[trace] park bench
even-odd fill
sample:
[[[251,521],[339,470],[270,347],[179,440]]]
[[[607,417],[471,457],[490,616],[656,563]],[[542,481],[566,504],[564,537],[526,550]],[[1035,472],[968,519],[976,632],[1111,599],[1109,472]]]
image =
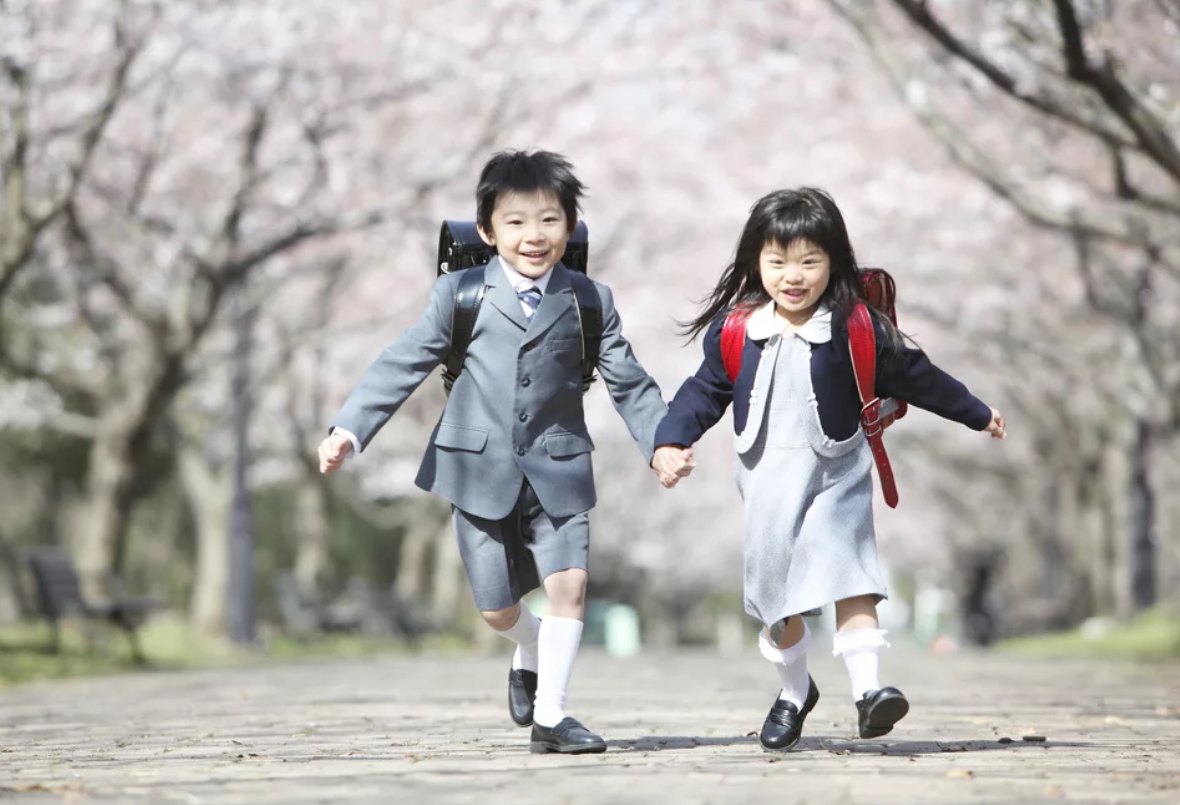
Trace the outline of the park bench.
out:
[[[83,596],[77,573],[67,553],[59,547],[40,547],[28,551],[27,560],[34,579],[41,613],[50,622],[52,630],[50,652],[59,654],[61,619],[69,617],[78,617],[90,622],[104,622],[119,627],[128,639],[134,661],[141,665],[146,664],[138,639],[137,630],[152,611],[161,608],[161,601],[148,597],[118,597],[102,601],[89,601]]]

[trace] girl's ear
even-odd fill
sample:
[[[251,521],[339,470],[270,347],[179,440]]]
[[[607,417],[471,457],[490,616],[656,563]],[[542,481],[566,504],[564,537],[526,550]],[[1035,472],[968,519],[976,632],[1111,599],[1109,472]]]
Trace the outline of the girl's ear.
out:
[[[482,240],[489,246],[494,247],[495,245],[495,240],[494,235],[490,234],[483,228],[482,224],[477,223],[477,230]]]

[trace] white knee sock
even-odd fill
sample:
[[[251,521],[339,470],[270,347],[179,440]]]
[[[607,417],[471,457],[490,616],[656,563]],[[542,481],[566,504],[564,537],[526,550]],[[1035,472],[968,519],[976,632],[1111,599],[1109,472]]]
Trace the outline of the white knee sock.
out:
[[[810,684],[807,662],[807,655],[811,642],[810,630],[805,623],[803,637],[794,645],[785,649],[780,649],[771,642],[763,630],[759,635],[759,648],[764,657],[774,664],[780,677],[782,688],[778,698],[794,703],[801,712],[808,695]]]
[[[854,702],[861,700],[866,693],[880,688],[879,675],[879,659],[878,652],[881,646],[888,647],[889,643],[883,638],[887,631],[878,629],[859,629],[836,633],[833,638],[833,654],[843,657],[850,677]]]
[[[541,622],[538,644],[538,678],[534,716],[535,723],[545,727],[554,727],[565,717],[564,708],[572,666],[578,650],[583,630],[583,621],[566,618],[546,616]]]
[[[516,643],[518,648],[514,654],[511,668],[516,669],[522,669],[536,672],[538,668],[538,644],[540,620],[534,615],[525,603],[520,601],[520,615],[517,621],[513,626],[506,630],[497,632],[502,636]]]

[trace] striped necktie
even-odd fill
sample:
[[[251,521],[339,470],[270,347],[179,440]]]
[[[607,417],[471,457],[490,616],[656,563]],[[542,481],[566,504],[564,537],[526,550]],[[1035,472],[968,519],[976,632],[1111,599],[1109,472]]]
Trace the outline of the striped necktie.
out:
[[[542,296],[541,290],[534,286],[529,287],[529,288],[517,291],[517,295],[526,309],[526,317],[530,322],[540,303]]]

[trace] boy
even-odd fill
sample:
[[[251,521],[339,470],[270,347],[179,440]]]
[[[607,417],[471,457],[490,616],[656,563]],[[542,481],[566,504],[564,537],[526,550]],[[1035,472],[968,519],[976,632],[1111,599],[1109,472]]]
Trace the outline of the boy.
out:
[[[509,710],[516,724],[532,727],[530,751],[572,753],[603,752],[606,742],[563,711],[567,687],[582,632],[587,579],[588,513],[596,499],[582,400],[580,324],[568,271],[560,261],[576,221],[583,188],[566,159],[549,151],[496,153],[483,169],[476,192],[478,233],[498,253],[484,269],[486,290],[462,370],[455,381],[420,468],[416,484],[451,501],[456,534],[477,607],[490,627],[517,644],[509,676]],[[322,472],[334,472],[350,452],[359,452],[447,354],[458,272],[437,279],[426,314],[381,354],[343,405],[319,451]],[[634,358],[607,287],[595,282],[602,306],[603,330],[598,367],[616,407],[650,466],[655,429],[667,411],[658,386]],[[658,464],[662,482],[691,471],[691,455],[662,452]],[[519,599],[542,583],[549,601],[546,617],[540,622]]]

